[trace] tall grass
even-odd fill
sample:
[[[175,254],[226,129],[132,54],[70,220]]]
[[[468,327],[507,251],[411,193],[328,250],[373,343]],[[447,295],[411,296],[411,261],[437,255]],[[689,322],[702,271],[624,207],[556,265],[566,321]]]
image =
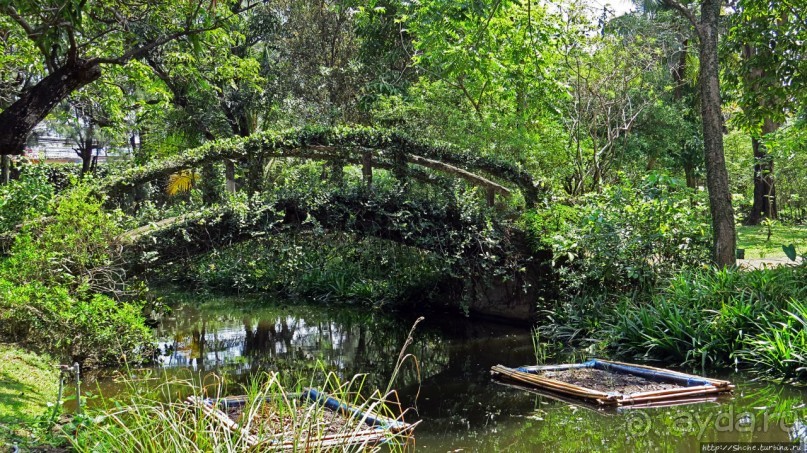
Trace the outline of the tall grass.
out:
[[[651,295],[641,297],[592,295],[575,297],[561,303],[547,316],[548,322],[538,330],[542,338],[580,345],[596,344],[609,347],[621,356],[658,359],[671,363],[707,366],[735,366],[748,369],[764,377],[794,382],[807,382],[807,264],[770,269],[746,270],[701,268],[682,271]]]
[[[797,267],[784,267],[751,271],[703,269],[683,272],[647,301],[627,300],[616,306],[612,313],[607,335],[611,345],[624,354],[640,355],[687,363],[718,365],[735,364],[748,367],[767,376],[794,380],[805,379],[805,351],[807,308],[807,266],[802,265]]]
[[[130,397],[125,401],[107,401],[108,408],[86,418],[71,443],[77,452],[111,451],[120,452],[214,452],[273,451],[282,443],[290,451],[320,451],[318,444],[326,435],[342,436],[343,444],[337,447],[343,451],[377,451],[381,447],[367,441],[353,444],[369,428],[359,416],[345,417],[342,424],[337,424],[336,431],[325,431],[330,411],[322,406],[299,398],[300,386],[287,387],[278,373],[272,372],[257,377],[244,387],[246,402],[237,420],[241,429],[231,429],[200,406],[186,403],[183,398],[188,395],[198,398],[210,397],[217,400],[225,394],[225,382],[219,379],[217,383],[206,386],[187,380],[169,380],[151,391],[144,391],[140,383],[130,380]],[[386,394],[374,391],[368,396],[363,396],[363,376],[358,375],[344,382],[332,373],[328,373],[318,386],[307,383],[363,411],[393,418],[401,417],[400,407],[394,403],[394,393]],[[384,448],[391,451],[404,451],[411,442],[411,433],[385,432]]]
[[[781,377],[785,381],[807,381],[807,302],[791,299],[789,303],[783,320],[775,321],[768,319],[761,320],[759,326],[759,333],[752,336],[746,341],[745,348],[737,352],[737,356],[750,363],[757,369],[768,375]]]
[[[366,435],[370,427],[360,413],[402,421],[405,413],[392,387],[401,368],[410,360],[419,371],[418,359],[405,351],[413,341],[414,331],[421,318],[414,323],[402,349],[386,390],[365,389],[365,375],[357,375],[345,380],[321,367],[313,376],[295,378],[275,372],[265,373],[250,380],[243,388],[245,404],[236,420],[238,427],[229,426],[200,404],[187,404],[188,397],[197,402],[205,398],[220,399],[229,392],[226,380],[214,375],[212,383],[196,382],[192,379],[167,379],[156,387],[149,383],[152,379],[138,380],[129,376],[124,399],[101,401],[101,409],[78,418],[76,433],[68,439],[77,452],[113,451],[118,452],[190,452],[287,451],[407,451],[414,443],[411,430],[385,430],[381,442]],[[357,413],[344,415],[338,423],[332,424],[333,413],[321,405],[302,398],[301,393],[306,387],[316,389],[358,409]],[[337,444],[325,446],[320,442],[335,437]]]

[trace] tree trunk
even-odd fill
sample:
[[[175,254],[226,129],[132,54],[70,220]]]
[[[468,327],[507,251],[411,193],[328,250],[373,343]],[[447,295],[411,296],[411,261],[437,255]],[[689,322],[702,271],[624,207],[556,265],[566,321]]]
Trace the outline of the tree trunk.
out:
[[[83,177],[90,172],[92,163],[92,150],[90,147],[89,152],[82,150],[81,156],[82,162],[82,166],[80,175]]]
[[[763,218],[776,219],[778,216],[776,198],[774,174],[774,164],[773,159],[769,154],[767,149],[760,139],[754,137],[752,141],[754,157],[754,190],[753,205],[746,223],[750,225],[758,225]],[[762,132],[763,136],[774,132],[781,126],[767,117],[763,122]]]
[[[227,160],[225,163],[225,171],[226,189],[228,193],[233,194],[235,193],[237,188],[235,178],[235,165],[233,161]]]
[[[83,177],[90,172],[92,164],[93,152],[93,142],[94,132],[92,122],[88,126],[83,139],[79,139],[79,148],[75,150],[82,161],[82,166],[80,176]]]
[[[10,183],[10,158],[6,155],[2,155],[0,158],[0,184],[4,185]]]
[[[683,89],[686,84],[686,69],[687,49],[689,44],[689,40],[684,38],[681,45],[682,48],[680,52],[678,61],[675,68],[672,72],[674,84],[674,99],[677,101],[683,99]]]
[[[705,149],[706,183],[709,195],[713,232],[713,260],[719,267],[735,265],[736,233],[724,153],[723,138],[723,119],[721,105],[719,78],[718,45],[718,22],[721,4],[721,0],[703,0],[701,7],[701,17],[699,30],[700,44],[700,78],[701,108]]]
[[[692,164],[688,162],[684,162],[684,169],[687,187],[692,188],[697,188],[697,179],[695,176],[695,169]]]
[[[362,156],[362,176],[365,183],[368,189],[372,187],[373,172],[372,161],[372,154],[369,152],[365,152]]]
[[[36,125],[40,123],[55,106],[74,91],[100,78],[101,74],[101,67],[94,61],[77,60],[58,69],[43,79],[23,95],[9,107],[0,113],[0,154],[7,155],[19,155],[24,152],[25,144],[28,136]]]
[[[764,217],[773,219],[777,217],[773,168],[773,158],[768,152],[760,137],[752,137],[752,144],[754,159],[754,189],[752,209],[744,223],[751,225],[758,225]],[[764,83],[766,72],[763,68],[753,67],[745,77],[746,85],[751,92],[757,95],[753,97],[757,103],[756,107],[769,111],[774,110],[777,102],[765,97],[764,93],[767,87]],[[769,114],[764,117],[761,132],[762,137],[775,131],[781,126],[771,118]],[[768,53],[766,49],[759,49],[750,45],[745,45],[743,51],[743,58],[750,60],[760,52]]]
[[[221,201],[219,189],[220,185],[220,174],[218,174],[216,165],[213,163],[209,163],[202,166],[200,173],[201,179],[200,186],[203,202],[207,205],[215,204]]]

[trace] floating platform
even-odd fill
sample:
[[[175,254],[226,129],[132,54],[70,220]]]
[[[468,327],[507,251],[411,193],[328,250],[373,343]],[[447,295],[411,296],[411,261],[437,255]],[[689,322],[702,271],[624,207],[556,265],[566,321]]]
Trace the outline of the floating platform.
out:
[[[491,373],[495,377],[568,398],[596,404],[602,406],[653,406],[688,403],[708,400],[714,397],[730,393],[735,387],[728,381],[718,380],[654,367],[597,359],[593,359],[583,363],[511,368],[500,365],[491,368]]]
[[[237,396],[215,399],[192,396],[186,399],[188,404],[199,407],[204,413],[223,428],[243,435],[250,448],[262,451],[317,451],[350,447],[357,447],[367,448],[398,439],[407,440],[419,422],[411,424],[380,415],[346,403],[315,389],[307,389],[301,393],[283,396],[287,398],[298,398],[302,401],[301,410],[305,411],[313,405],[319,406],[316,410],[325,411],[310,423],[317,426],[305,427],[308,431],[299,436],[287,432],[255,431],[253,419],[246,423],[238,423],[249,400],[246,396]],[[337,425],[335,430],[329,431],[327,425]],[[271,396],[261,401],[271,401]]]

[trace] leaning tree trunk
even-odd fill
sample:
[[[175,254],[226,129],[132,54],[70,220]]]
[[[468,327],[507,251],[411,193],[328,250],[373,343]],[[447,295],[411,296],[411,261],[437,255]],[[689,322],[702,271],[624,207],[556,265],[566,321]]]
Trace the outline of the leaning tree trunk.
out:
[[[713,260],[719,266],[731,266],[735,264],[736,233],[724,153],[723,138],[723,119],[721,105],[719,78],[718,45],[718,21],[720,13],[721,0],[703,0],[701,7],[701,15],[699,35],[700,39],[700,78],[701,108],[705,149],[706,183],[709,195],[713,232]]]
[[[54,107],[72,92],[100,78],[101,74],[101,67],[93,60],[76,60],[58,69],[43,79],[28,91],[23,94],[16,102],[0,113],[0,155],[19,155],[23,153],[27,138],[36,125],[40,123]]]

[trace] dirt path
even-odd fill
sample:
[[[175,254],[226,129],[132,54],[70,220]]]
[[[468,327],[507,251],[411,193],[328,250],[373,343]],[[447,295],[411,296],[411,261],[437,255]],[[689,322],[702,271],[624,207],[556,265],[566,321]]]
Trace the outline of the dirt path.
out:
[[[737,265],[743,269],[753,269],[772,268],[787,265],[791,265],[800,264],[804,259],[798,256],[795,262],[786,257],[777,258],[751,259],[737,259]]]

